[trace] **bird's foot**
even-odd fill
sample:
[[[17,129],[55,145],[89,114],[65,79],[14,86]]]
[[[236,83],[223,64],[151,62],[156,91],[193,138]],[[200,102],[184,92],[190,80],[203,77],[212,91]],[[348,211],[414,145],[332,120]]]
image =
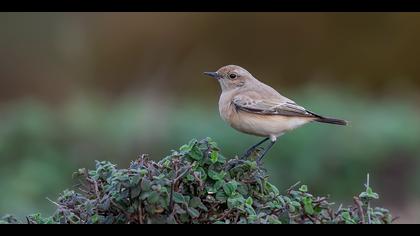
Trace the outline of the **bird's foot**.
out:
[[[254,148],[250,150],[249,150],[242,155],[239,159],[244,160],[248,159],[249,157],[254,156],[258,158],[259,154],[258,156],[258,153],[265,149],[260,147],[256,147]]]
[[[265,155],[267,152],[265,150],[261,150],[261,151],[257,153],[257,156],[255,162],[256,160],[256,164],[258,168],[264,171],[268,171],[264,168],[264,164],[263,159]]]
[[[240,158],[239,156],[239,159],[244,160],[245,160],[253,153],[249,151],[249,152],[244,153]]]
[[[235,159],[237,158],[229,160],[228,164],[226,166],[225,171],[229,171],[230,170],[236,166],[242,164],[246,163],[245,162],[245,160],[239,159]]]
[[[256,159],[256,163],[258,167],[261,167],[263,164],[262,157],[264,156],[260,156],[260,154],[259,152]]]
[[[263,163],[262,164],[262,160],[259,159],[261,158],[257,158],[256,163],[258,167],[261,167]]]

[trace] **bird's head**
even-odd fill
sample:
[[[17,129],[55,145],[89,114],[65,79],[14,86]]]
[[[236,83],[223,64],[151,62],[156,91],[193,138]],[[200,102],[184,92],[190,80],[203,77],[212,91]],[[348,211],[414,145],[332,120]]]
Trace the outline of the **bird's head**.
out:
[[[254,80],[254,78],[248,71],[243,68],[239,66],[233,65],[228,65],[222,67],[215,72],[204,72],[204,74],[214,78],[218,80],[221,86],[222,90],[223,91],[227,91],[241,87],[242,87],[247,84],[250,80]]]

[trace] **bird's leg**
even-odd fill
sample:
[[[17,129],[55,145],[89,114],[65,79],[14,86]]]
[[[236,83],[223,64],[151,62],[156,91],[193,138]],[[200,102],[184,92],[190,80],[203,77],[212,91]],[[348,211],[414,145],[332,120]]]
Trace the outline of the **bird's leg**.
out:
[[[277,141],[275,140],[273,141],[270,142],[270,143],[265,149],[262,155],[257,159],[257,163],[259,166],[263,158],[275,143]]]
[[[268,140],[269,140],[268,136],[267,138],[264,138],[263,140],[252,146],[242,155],[240,159],[244,159],[248,157],[249,157],[249,156],[253,150]]]

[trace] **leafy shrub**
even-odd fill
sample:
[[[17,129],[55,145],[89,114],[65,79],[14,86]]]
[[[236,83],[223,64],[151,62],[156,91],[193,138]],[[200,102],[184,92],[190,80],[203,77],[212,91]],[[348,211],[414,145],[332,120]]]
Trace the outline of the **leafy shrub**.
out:
[[[96,223],[105,224],[128,223],[196,223],[204,224],[211,223],[254,223],[261,224],[294,223],[304,224],[309,223],[391,223],[393,220],[388,210],[381,208],[371,208],[371,201],[379,197],[367,184],[366,191],[354,198],[354,205],[347,208],[340,207],[336,210],[332,208],[334,204],[329,202],[327,197],[316,197],[309,193],[306,185],[295,184],[282,194],[276,187],[269,182],[265,170],[258,166],[254,160],[226,159],[221,153],[216,143],[209,138],[200,141],[194,140],[176,150],[170,155],[157,162],[149,160],[146,154],[131,163],[128,169],[118,169],[114,164],[104,161],[97,161],[95,170],[80,169],[75,173],[81,182],[77,190],[65,190],[56,201],[50,201],[58,207],[52,216],[46,217],[36,214],[28,216],[25,223],[46,224],[50,223],[71,224],[87,224]],[[4,216],[0,223],[20,223],[14,216]]]

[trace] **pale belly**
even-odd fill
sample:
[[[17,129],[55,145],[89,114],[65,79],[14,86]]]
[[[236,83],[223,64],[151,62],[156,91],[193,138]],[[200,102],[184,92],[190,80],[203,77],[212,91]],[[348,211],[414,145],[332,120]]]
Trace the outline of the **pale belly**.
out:
[[[261,115],[240,111],[235,111],[228,115],[231,116],[223,118],[235,129],[242,132],[258,136],[267,137],[273,136],[277,137],[280,136],[286,132],[292,130],[301,126],[309,122],[313,121],[313,118],[297,117],[292,117],[277,115]]]

